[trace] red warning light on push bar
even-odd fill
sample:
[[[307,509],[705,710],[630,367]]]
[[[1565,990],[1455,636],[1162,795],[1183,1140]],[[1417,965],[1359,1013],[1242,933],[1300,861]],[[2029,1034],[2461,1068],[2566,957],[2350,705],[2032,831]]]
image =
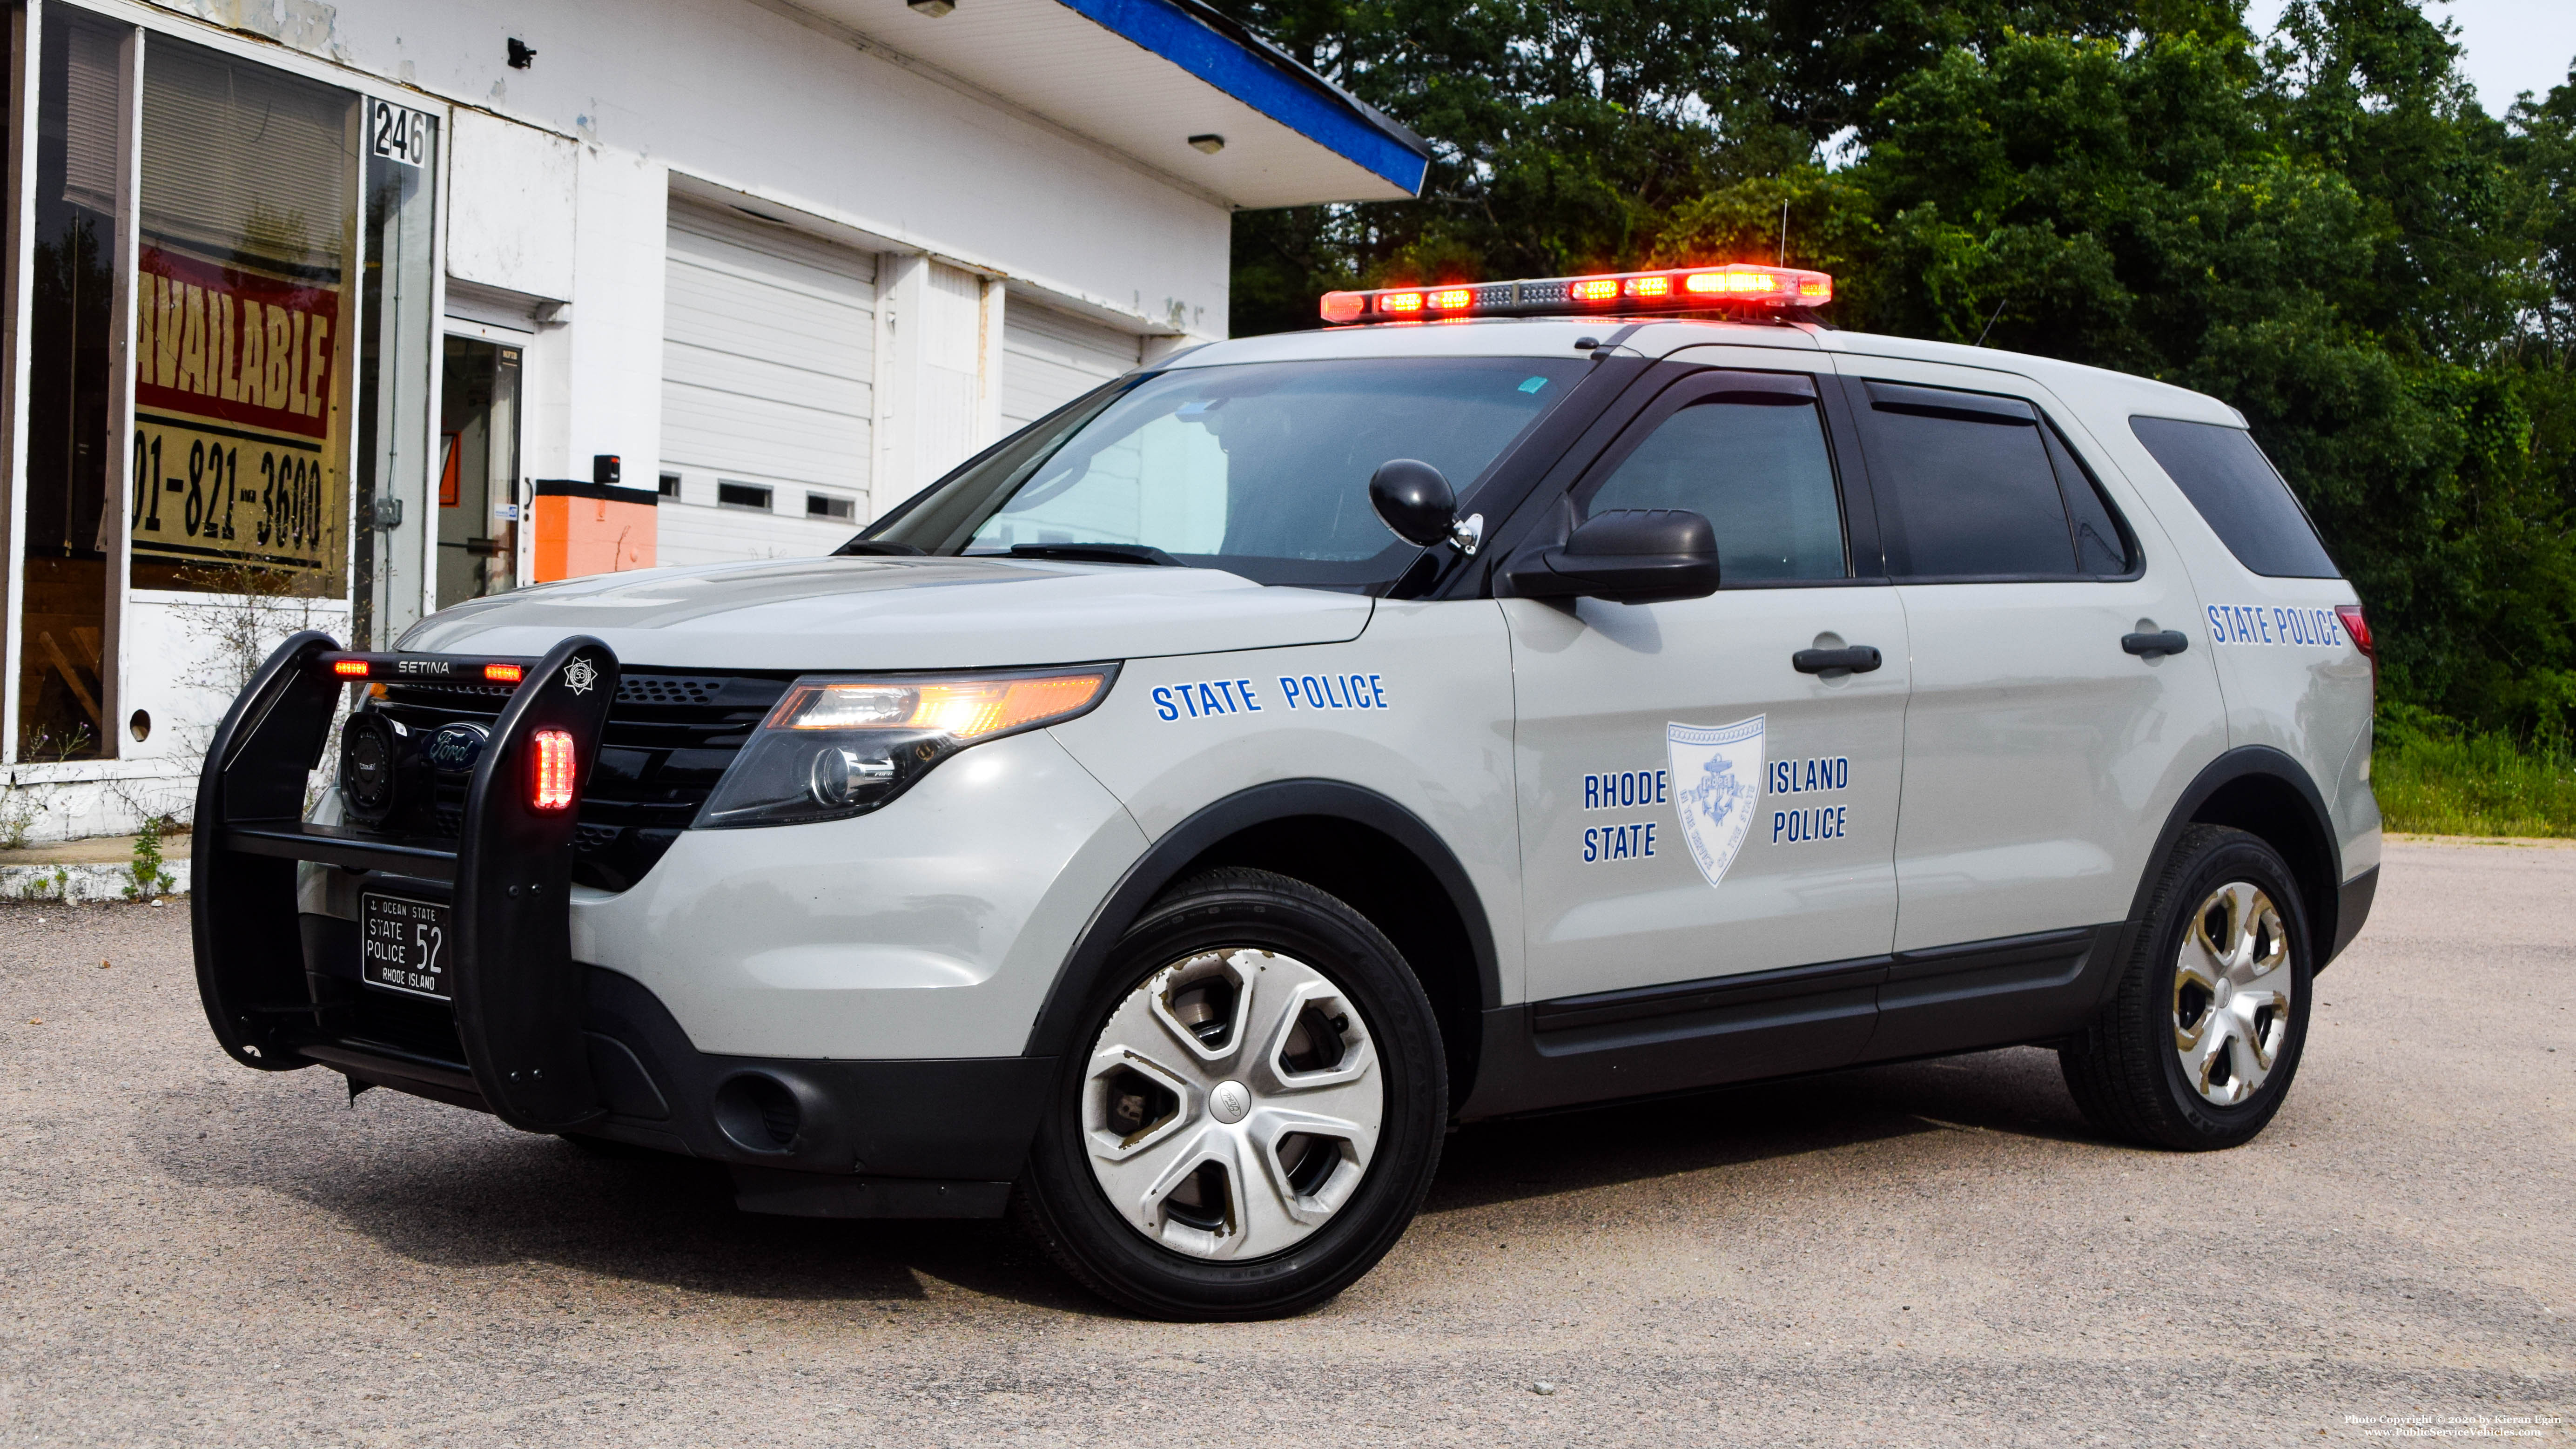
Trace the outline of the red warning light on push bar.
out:
[[[531,737],[531,807],[537,811],[552,813],[568,809],[574,804],[576,775],[575,742],[568,731],[556,727],[537,730]]]
[[[1345,324],[1417,319],[1435,313],[1445,317],[1578,315],[1604,309],[1670,313],[1753,309],[1788,311],[1818,308],[1834,300],[1834,278],[1823,272],[1743,263],[1634,273],[1536,279],[1424,290],[1416,288],[1328,292],[1322,297],[1319,312],[1326,323]]]

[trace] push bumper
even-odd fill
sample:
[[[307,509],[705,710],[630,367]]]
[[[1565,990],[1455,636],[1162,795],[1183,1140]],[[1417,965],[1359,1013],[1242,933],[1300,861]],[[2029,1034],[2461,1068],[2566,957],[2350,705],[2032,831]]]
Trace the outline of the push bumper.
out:
[[[998,1214],[1034,1131],[1043,1058],[888,1061],[781,1060],[700,1053],[654,993],[628,977],[572,959],[568,922],[575,809],[538,812],[519,787],[538,729],[570,732],[581,769],[590,767],[617,681],[617,660],[598,640],[568,639],[526,672],[476,765],[458,838],[400,839],[303,820],[306,780],[322,756],[343,679],[331,672],[333,640],[306,632],[280,646],[227,716],[209,749],[197,800],[192,916],[200,993],[217,1040],[242,1064],[267,1071],[326,1064],[359,1087],[380,1085],[488,1112],[521,1129],[603,1137],[730,1163],[744,1208],[824,1217]],[[389,996],[362,984],[356,923],[297,911],[298,863],[334,866],[361,885],[450,906],[452,1003]],[[403,656],[399,663],[437,666],[435,656]]]

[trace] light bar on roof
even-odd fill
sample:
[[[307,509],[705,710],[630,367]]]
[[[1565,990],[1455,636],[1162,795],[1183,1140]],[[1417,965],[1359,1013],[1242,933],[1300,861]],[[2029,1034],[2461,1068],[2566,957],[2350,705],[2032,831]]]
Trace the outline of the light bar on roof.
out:
[[[1482,316],[1554,316],[1601,312],[1757,310],[1783,311],[1821,307],[1833,299],[1833,277],[1822,272],[1738,263],[1721,266],[1458,285],[1327,292],[1321,300],[1321,317],[1331,325],[1437,320]]]

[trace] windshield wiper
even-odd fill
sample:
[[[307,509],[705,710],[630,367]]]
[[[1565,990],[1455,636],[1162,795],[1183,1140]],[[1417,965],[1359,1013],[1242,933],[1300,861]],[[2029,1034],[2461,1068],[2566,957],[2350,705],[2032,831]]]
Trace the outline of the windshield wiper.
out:
[[[925,551],[912,544],[865,538],[854,538],[834,550],[834,556],[921,556]]]
[[[1115,563],[1156,566],[1183,566],[1178,559],[1158,548],[1144,545],[1112,543],[1028,543],[1015,545],[1007,550],[1006,556],[1016,558]]]

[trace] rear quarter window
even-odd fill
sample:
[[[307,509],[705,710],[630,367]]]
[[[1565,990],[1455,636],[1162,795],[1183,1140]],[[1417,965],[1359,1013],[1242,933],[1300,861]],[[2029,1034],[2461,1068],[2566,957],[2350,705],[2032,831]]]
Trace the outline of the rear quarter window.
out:
[[[2225,425],[2141,416],[2131,418],[2132,431],[2244,567],[2261,576],[2298,578],[2339,578],[2339,571],[2286,484],[2245,430]]]

